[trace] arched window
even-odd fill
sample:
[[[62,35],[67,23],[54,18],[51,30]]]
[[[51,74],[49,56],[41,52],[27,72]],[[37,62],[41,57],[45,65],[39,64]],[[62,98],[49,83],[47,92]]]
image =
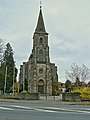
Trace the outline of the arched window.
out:
[[[38,82],[39,85],[44,85],[44,82],[41,78]]]
[[[41,40],[43,40],[41,36],[40,39],[40,43],[41,45],[43,41]]]
[[[42,54],[43,54],[43,50],[40,50],[39,53]]]
[[[40,50],[39,53],[39,60],[42,61],[43,61],[43,50]]]

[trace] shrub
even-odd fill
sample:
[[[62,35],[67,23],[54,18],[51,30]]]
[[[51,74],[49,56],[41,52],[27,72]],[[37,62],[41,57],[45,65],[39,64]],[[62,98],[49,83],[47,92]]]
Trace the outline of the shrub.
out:
[[[28,91],[24,90],[20,93],[28,93]]]
[[[81,88],[83,87],[79,88],[75,88],[73,92],[79,92],[81,95],[80,96],[82,100],[90,100],[90,88],[88,87]]]

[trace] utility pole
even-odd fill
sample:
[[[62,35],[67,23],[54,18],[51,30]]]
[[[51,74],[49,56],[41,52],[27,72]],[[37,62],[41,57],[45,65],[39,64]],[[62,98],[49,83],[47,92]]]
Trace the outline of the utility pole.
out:
[[[18,92],[19,94],[20,85],[20,81],[18,81]]]
[[[7,65],[5,68],[5,78],[4,89],[4,97],[6,93],[6,87],[7,75]]]
[[[25,90],[25,63],[23,63],[23,90]]]
[[[13,67],[13,96],[14,94],[14,85],[15,73],[15,64]]]

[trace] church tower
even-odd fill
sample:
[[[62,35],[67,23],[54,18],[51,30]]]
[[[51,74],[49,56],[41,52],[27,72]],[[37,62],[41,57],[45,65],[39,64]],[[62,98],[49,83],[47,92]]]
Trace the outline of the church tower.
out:
[[[49,53],[48,38],[48,34],[45,29],[44,20],[43,21],[42,10],[40,6],[40,10],[37,24],[33,37],[33,52],[34,50],[33,54],[37,63],[48,63],[49,61]]]
[[[57,67],[56,68],[55,64],[50,63],[49,53],[48,38],[48,33],[46,31],[44,22],[43,17],[42,11],[42,7],[40,5],[40,10],[37,24],[33,37],[33,45],[32,54],[30,56],[28,63],[28,91],[32,93],[35,92],[35,93],[46,94],[50,94],[52,95],[53,85],[54,87],[56,89],[58,89],[58,82]],[[53,83],[54,81],[56,85],[55,84],[54,86]],[[55,87],[56,86],[56,88]]]
[[[54,90],[58,91],[58,81],[57,68],[54,63],[51,63],[50,61],[49,52],[48,37],[48,33],[46,32],[43,16],[42,11],[42,7],[40,4],[40,8],[39,15],[35,31],[33,37],[33,47],[32,52],[27,63],[27,72],[28,70],[27,75],[28,87],[28,91],[31,93],[38,93],[43,94],[52,95]]]

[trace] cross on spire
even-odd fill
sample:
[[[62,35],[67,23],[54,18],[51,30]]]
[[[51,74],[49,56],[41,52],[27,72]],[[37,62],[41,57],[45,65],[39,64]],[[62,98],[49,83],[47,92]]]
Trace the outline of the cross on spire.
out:
[[[40,10],[42,7],[42,1],[40,0]]]

